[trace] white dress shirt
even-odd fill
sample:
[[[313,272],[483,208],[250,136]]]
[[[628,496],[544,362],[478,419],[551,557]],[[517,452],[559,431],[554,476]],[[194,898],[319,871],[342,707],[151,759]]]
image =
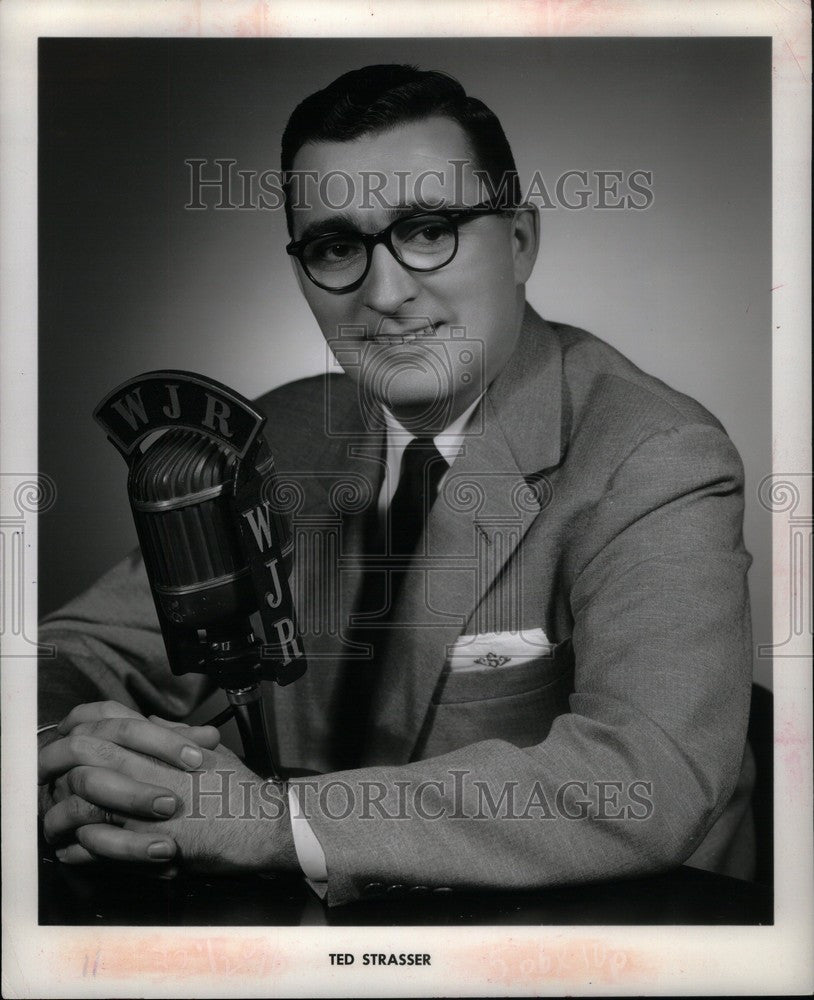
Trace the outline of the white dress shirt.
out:
[[[297,857],[302,871],[314,889],[322,898],[325,894],[328,875],[325,855],[317,837],[301,810],[296,785],[289,785],[288,796],[292,832]],[[409,443],[417,436],[405,429],[389,410],[383,408],[382,413],[386,428],[386,460],[385,473],[378,499],[378,513],[382,524],[397,488],[403,454]],[[482,397],[480,396],[442,431],[433,438],[433,443],[450,467],[461,452],[466,426]],[[439,491],[447,473],[439,481]]]

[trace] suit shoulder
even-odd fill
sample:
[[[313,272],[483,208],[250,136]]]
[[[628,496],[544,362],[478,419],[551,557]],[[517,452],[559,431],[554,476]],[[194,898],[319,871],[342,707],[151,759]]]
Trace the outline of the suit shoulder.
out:
[[[323,374],[319,374],[294,380],[275,387],[256,399],[255,404],[265,413],[270,413],[286,405],[296,404],[307,408],[322,398],[326,384],[332,379],[342,377]]]
[[[351,381],[347,376],[336,374],[320,374],[289,382],[271,390],[255,400],[255,405],[267,418],[265,433],[275,455],[283,457],[293,450],[295,455],[304,448],[311,448],[325,436],[326,416],[329,406],[343,406],[356,398]]]
[[[619,423],[641,423],[643,431],[655,432],[692,424],[703,424],[723,431],[722,423],[697,400],[673,388],[660,379],[643,371],[616,348],[586,330],[564,324],[549,323],[559,340],[562,349],[564,382],[569,394],[574,419],[577,424],[589,409],[613,426]]]
[[[283,384],[269,391],[255,400],[255,405],[269,417],[273,416],[286,422],[297,422],[310,414],[323,412],[328,398],[339,404],[351,404],[355,399],[355,386],[347,375],[330,373],[309,376]]]

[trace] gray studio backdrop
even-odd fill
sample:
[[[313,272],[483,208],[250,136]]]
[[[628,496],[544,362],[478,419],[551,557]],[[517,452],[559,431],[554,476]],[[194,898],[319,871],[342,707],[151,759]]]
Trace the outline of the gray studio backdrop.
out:
[[[771,338],[770,281],[771,133],[769,39],[373,39],[181,40],[45,39],[40,42],[40,306],[39,395],[40,468],[57,482],[58,503],[39,520],[39,611],[47,612],[90,583],[136,543],[125,493],[125,465],[90,417],[95,404],[117,383],[148,369],[171,367],[201,371],[252,397],[288,380],[325,370],[325,346],[291,274],[283,211],[256,209],[189,211],[190,159],[233,158],[237,170],[277,170],[281,132],[295,103],[348,69],[374,62],[407,62],[449,72],[498,113],[527,183],[538,170],[553,198],[557,179],[568,170],[595,171],[651,172],[652,203],[646,210],[542,208],[542,251],[527,294],[542,316],[583,326],[617,347],[644,369],[703,402],[723,422],[743,457],[746,470],[746,539],[754,560],[750,575],[756,644],[771,642],[771,521],[757,500],[758,484],[771,470]],[[770,684],[769,663],[756,663],[757,678]]]

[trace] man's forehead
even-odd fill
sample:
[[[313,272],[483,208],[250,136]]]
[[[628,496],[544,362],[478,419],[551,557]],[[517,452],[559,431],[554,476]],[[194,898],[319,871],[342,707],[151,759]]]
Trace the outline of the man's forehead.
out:
[[[458,123],[447,117],[435,115],[416,121],[409,121],[380,130],[369,132],[345,141],[324,140],[307,142],[295,153],[293,169],[346,169],[350,171],[366,170],[380,166],[383,171],[407,170],[421,170],[431,165],[436,166],[452,161],[471,158],[472,152],[467,134]]]
[[[295,218],[307,214],[308,220],[341,214],[369,220],[373,214],[383,225],[405,210],[472,203],[478,184],[468,138],[458,123],[446,118],[433,117],[417,122],[412,122],[343,142],[315,142],[304,145],[295,155],[291,180],[291,208]]]

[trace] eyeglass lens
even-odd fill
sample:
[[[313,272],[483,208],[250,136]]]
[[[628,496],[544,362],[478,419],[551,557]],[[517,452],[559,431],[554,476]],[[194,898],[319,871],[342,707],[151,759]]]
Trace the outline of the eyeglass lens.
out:
[[[454,222],[443,217],[427,215],[400,220],[391,231],[392,248],[399,262],[414,270],[433,270],[445,265],[453,258],[456,248],[456,228]],[[360,237],[350,232],[342,235],[329,235],[312,240],[303,248],[302,261],[310,275],[323,286],[338,289],[351,285],[364,274],[368,264],[368,249]]]

